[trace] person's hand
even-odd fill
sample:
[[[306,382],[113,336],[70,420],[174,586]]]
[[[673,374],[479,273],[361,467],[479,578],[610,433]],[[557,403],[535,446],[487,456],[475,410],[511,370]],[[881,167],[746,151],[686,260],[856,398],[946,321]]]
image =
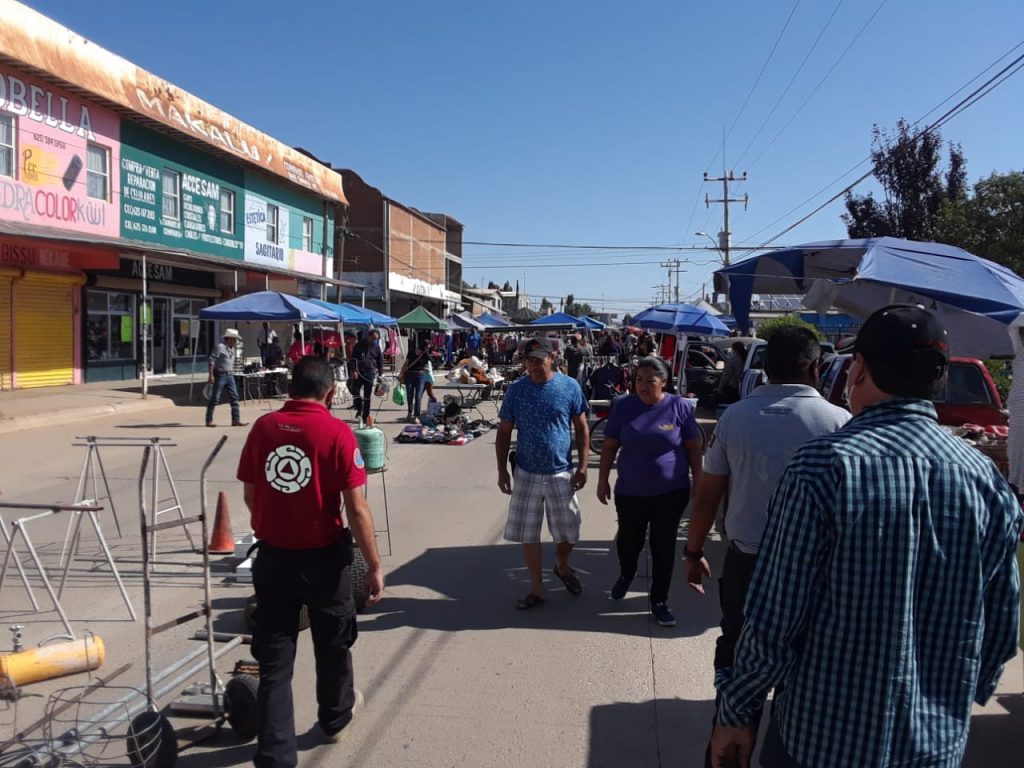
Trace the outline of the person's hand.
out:
[[[686,562],[687,566],[686,571],[686,580],[689,586],[696,592],[700,594],[705,594],[705,590],[703,586],[702,579],[704,576],[711,577],[711,572],[709,564],[706,558],[702,558],[698,561],[687,557]]]
[[[710,746],[711,758],[713,768],[749,768],[755,741],[755,734],[749,726],[734,728],[716,724],[713,729]]]
[[[578,491],[585,486],[587,479],[587,471],[585,467],[580,467],[575,471],[573,478],[573,488]]]
[[[603,479],[598,481],[597,490],[597,497],[600,503],[607,505],[609,499],[611,495],[610,485],[607,479]]]
[[[501,469],[498,474],[498,486],[502,493],[508,495],[512,495],[512,483],[510,474],[507,469]]]
[[[381,566],[377,566],[376,568],[372,568],[366,573],[364,581],[368,597],[366,603],[368,605],[373,605],[380,602],[384,588],[384,580]]]
[[[208,377],[208,383],[214,383],[215,378],[213,373],[211,372]]]

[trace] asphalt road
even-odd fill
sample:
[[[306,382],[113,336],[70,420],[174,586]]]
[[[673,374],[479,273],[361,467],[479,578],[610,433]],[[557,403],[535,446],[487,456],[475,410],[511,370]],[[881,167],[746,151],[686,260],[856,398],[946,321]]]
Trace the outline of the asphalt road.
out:
[[[713,708],[712,661],[718,616],[715,586],[703,598],[686,591],[678,576],[670,602],[680,622],[674,629],[660,628],[648,619],[643,562],[633,590],[623,602],[610,603],[607,592],[618,571],[612,547],[615,513],[595,500],[596,465],[582,494],[584,536],[572,560],[584,583],[584,594],[573,598],[552,575],[548,577],[548,603],[530,612],[515,611],[511,601],[528,590],[519,548],[501,541],[507,500],[496,489],[492,433],[461,447],[390,444],[387,474],[370,478],[369,498],[381,530],[387,585],[383,602],[360,617],[360,637],[355,649],[357,685],[366,693],[367,709],[343,744],[321,747],[316,736],[312,648],[301,640],[294,681],[300,766],[413,767],[549,766],[555,768],[634,766],[700,766]],[[166,454],[187,515],[198,511],[199,469],[220,433],[231,438],[208,475],[211,505],[218,491],[226,491],[236,536],[248,529],[235,469],[246,429],[203,429],[201,409],[172,407],[3,436],[0,501],[35,502],[71,501],[85,450],[71,445],[75,435],[170,437],[177,443]],[[97,564],[95,541],[87,535],[72,568],[62,602],[79,637],[87,629],[102,637],[107,647],[106,672],[128,661],[134,665],[116,684],[141,685],[144,679],[143,624],[132,621],[107,569]],[[103,523],[137,612],[142,615],[137,488],[140,448],[102,449],[124,537],[116,540],[109,513]],[[1008,766],[1024,720],[1020,657],[1005,674],[1000,698],[975,718],[968,766]],[[159,565],[154,580],[154,613],[160,623],[196,606],[201,598],[197,561],[180,532],[166,532],[158,540]],[[12,571],[0,592],[0,623],[22,623],[29,646],[62,630],[53,612],[31,613],[25,592]],[[176,764],[185,768],[209,768],[247,764],[254,749],[225,729],[207,742],[182,752]],[[241,611],[252,588],[228,581],[232,558],[214,558],[215,623],[222,632],[244,632]],[[58,689],[85,685],[85,674],[31,686],[15,710],[0,705],[0,741],[43,713],[48,696]],[[152,644],[156,669],[164,667],[197,647],[191,624],[163,634]],[[65,530],[62,518],[34,523],[30,533],[49,567],[55,565]],[[227,655],[216,665],[224,677],[236,659],[248,657],[244,648]],[[379,424],[391,435],[400,429],[389,404]],[[123,742],[110,744],[105,764],[122,764]],[[723,545],[716,540],[708,548],[714,568],[722,560]],[[262,412],[254,405],[243,412],[248,421]],[[178,729],[203,722],[175,719]],[[493,407],[485,403],[484,416],[494,417]],[[382,482],[387,479],[386,519]],[[45,611],[46,594],[35,589]]]

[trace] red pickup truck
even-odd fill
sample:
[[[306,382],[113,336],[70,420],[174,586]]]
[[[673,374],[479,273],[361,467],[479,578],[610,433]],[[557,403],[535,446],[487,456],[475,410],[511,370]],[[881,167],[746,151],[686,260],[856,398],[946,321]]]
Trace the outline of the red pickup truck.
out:
[[[986,366],[978,359],[954,356],[950,360],[945,388],[934,400],[940,423],[949,426],[961,426],[968,423],[983,426],[1008,426],[1008,417],[995,384]],[[824,397],[834,404],[846,407],[845,396],[846,378],[852,355],[845,354],[832,357],[826,364],[819,381],[819,389]]]

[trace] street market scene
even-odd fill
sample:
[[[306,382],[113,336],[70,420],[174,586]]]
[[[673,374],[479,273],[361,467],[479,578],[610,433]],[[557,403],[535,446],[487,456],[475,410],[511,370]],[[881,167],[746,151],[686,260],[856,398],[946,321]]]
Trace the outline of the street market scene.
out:
[[[983,0],[970,20],[943,6],[925,29],[914,4],[880,2],[864,8],[743,3],[743,13],[656,5],[604,15],[588,3],[516,8],[321,8],[297,2],[286,19],[260,3],[244,18],[215,4],[87,9],[54,0],[0,1],[0,768],[303,766],[934,768],[1020,766],[1024,707],[1024,172],[1009,121],[1024,102],[1024,7]],[[715,116],[658,103],[715,44],[678,39],[684,28],[732,35],[746,47],[711,78]],[[957,51],[926,72],[916,65],[937,44]],[[213,44],[218,77],[189,55]],[[281,56],[250,45],[274,34]],[[464,57],[432,45],[460,38]]]

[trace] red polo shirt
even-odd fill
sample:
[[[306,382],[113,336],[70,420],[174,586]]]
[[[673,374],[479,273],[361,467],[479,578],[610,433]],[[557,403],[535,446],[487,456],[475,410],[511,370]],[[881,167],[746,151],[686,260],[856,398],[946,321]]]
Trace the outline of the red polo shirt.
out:
[[[237,473],[239,481],[253,484],[255,489],[252,513],[252,527],[257,538],[272,546],[288,549],[312,549],[330,546],[338,540],[344,528],[341,512],[341,495],[343,491],[365,485],[366,479],[363,462],[354,434],[347,424],[333,417],[324,405],[310,401],[288,400],[279,411],[265,415],[254,423],[242,452]]]

